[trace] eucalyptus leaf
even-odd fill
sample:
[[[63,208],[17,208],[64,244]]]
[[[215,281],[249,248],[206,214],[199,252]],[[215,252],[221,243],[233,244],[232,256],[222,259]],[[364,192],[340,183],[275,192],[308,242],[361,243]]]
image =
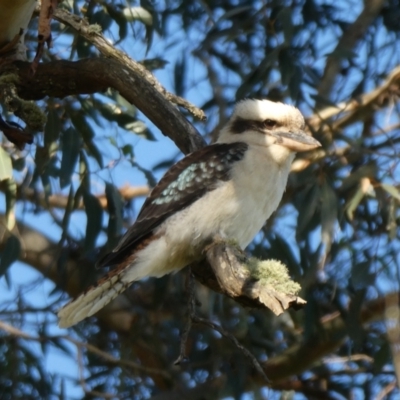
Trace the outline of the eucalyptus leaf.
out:
[[[95,247],[97,238],[101,231],[102,227],[103,210],[98,199],[86,190],[83,194],[83,200],[87,217],[86,233],[84,243],[84,249],[86,252],[94,249]]]
[[[5,215],[6,219],[6,228],[10,231],[14,228],[16,221],[15,213],[15,209],[17,198],[17,184],[14,179],[9,179],[4,182],[6,183],[5,188],[5,197],[6,211]]]
[[[0,182],[4,180],[11,179],[13,175],[12,167],[12,163],[10,155],[0,146]]]
[[[383,183],[382,182],[381,187],[392,196],[398,200],[400,200],[400,194],[399,190],[395,187],[391,185]]]
[[[49,148],[53,142],[56,142],[59,138],[61,131],[62,125],[57,110],[54,106],[54,102],[51,102],[49,108],[47,116],[47,120],[44,131],[44,147]]]
[[[365,195],[360,186],[358,189],[347,204],[346,209],[346,213],[349,219],[349,220],[353,220],[354,212],[363,199]]]
[[[16,261],[17,261],[20,255],[21,251],[21,245],[19,240],[16,236],[12,235],[7,238],[2,251],[0,255],[0,277],[4,275],[9,267]]]
[[[92,128],[84,116],[81,112],[71,112],[71,120],[73,124],[76,129],[81,135],[86,147],[88,154],[92,156],[97,162],[101,169],[103,166],[103,158],[99,150],[93,141],[95,134]]]
[[[114,185],[110,183],[106,183],[105,193],[107,200],[107,208],[109,215],[109,219],[107,231],[108,237],[107,246],[109,250],[115,247],[121,234],[122,229],[123,225],[123,200],[120,193]]]
[[[123,14],[125,17],[127,21],[139,21],[147,25],[151,26],[153,23],[153,18],[151,13],[142,7],[127,7],[123,9]]]
[[[335,192],[327,181],[321,186],[321,242],[330,247],[332,241],[335,225],[338,215],[338,200]]]
[[[61,165],[59,173],[60,183],[61,188],[63,188],[69,184],[70,184],[73,172],[74,172],[78,158],[81,145],[81,138],[78,132],[71,127],[62,133],[61,138],[61,148],[62,152]]]

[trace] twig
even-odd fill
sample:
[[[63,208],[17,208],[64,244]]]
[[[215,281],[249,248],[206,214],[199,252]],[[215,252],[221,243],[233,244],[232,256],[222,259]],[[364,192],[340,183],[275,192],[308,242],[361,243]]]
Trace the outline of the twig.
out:
[[[54,11],[57,6],[58,0],[41,0],[41,7],[39,17],[38,38],[38,42],[36,54],[34,59],[31,65],[31,73],[34,74],[42,56],[44,49],[45,44],[47,44],[49,48],[52,47],[51,22]]]
[[[260,364],[253,354],[247,349],[242,345],[240,343],[235,337],[235,336],[228,332],[218,325],[207,319],[202,318],[194,315],[192,319],[194,323],[199,323],[210,327],[218,332],[223,336],[227,338],[232,341],[237,348],[249,359],[254,367],[265,380],[269,384],[271,383]]]
[[[174,365],[178,365],[183,362],[187,362],[189,359],[186,352],[186,347],[188,338],[191,328],[193,319],[195,316],[195,282],[191,270],[189,266],[187,274],[187,293],[188,297],[187,306],[188,304],[187,311],[187,319],[186,324],[182,332],[181,338],[180,349],[180,353],[178,357],[174,362]]]
[[[99,33],[94,30],[85,20],[62,9],[57,9],[54,13],[54,18],[76,30],[83,37],[95,46],[105,57],[109,57],[120,61],[127,67],[132,69],[137,73],[146,78],[147,81],[152,85],[168,100],[173,103],[185,108],[196,118],[200,120],[205,120],[205,115],[203,111],[186,100],[167,91],[157,80],[152,73],[140,64],[131,59],[124,53],[118,50],[111,44]]]
[[[331,91],[342,64],[343,57],[340,57],[340,52],[351,52],[356,44],[364,35],[373,20],[379,13],[385,2],[384,0],[365,0],[363,10],[353,23],[343,34],[338,42],[333,54],[328,57],[323,77],[318,88],[318,94],[329,99]]]
[[[58,195],[57,194],[51,195],[46,199],[44,193],[38,193],[34,190],[30,188],[26,188],[17,190],[17,198],[30,201],[36,204],[39,204],[45,207],[58,208],[66,208],[68,205],[68,196]],[[141,196],[146,196],[150,190],[148,186],[131,186],[127,185],[117,189],[123,201],[128,201]],[[96,196],[102,208],[105,209],[107,208],[107,200],[106,195],[102,194]],[[80,201],[76,208],[79,209],[83,209],[84,207],[83,201]]]
[[[131,361],[119,359],[105,352],[90,344],[82,342],[65,335],[39,336],[33,336],[14,327],[0,320],[0,329],[3,330],[11,335],[22,339],[40,342],[57,339],[62,339],[68,341],[76,346],[78,351],[78,364],[79,362],[79,355],[83,348],[92,353],[102,358],[106,361],[113,364],[130,368],[136,370],[151,374],[158,374],[168,378],[171,376],[166,371],[157,369],[144,367],[144,366]]]
[[[382,400],[386,398],[397,386],[397,382],[398,381],[394,380],[384,387],[378,394],[376,398],[376,400]]]
[[[377,105],[381,108],[386,104],[385,99],[390,92],[398,89],[400,82],[400,66],[396,66],[388,75],[381,85],[356,99],[353,99],[348,102],[344,102],[340,103],[335,106],[331,106],[319,111],[311,117],[307,118],[307,122],[316,130],[320,126],[321,122],[331,119],[342,113],[346,113],[345,116],[335,121],[335,123],[332,129],[336,129],[343,128],[358,120],[360,110]]]
[[[178,365],[182,362],[190,360],[189,359],[186,353],[186,346],[192,323],[197,323],[206,325],[219,332],[222,336],[227,338],[232,341],[237,348],[244,353],[244,354],[251,362],[257,371],[263,376],[267,383],[271,383],[269,380],[258,361],[252,353],[242,345],[238,341],[235,336],[228,332],[218,325],[209,320],[203,318],[196,315],[195,310],[195,282],[190,267],[189,269],[187,279],[188,305],[188,315],[186,324],[181,336],[180,353],[177,359],[174,363],[174,365]]]

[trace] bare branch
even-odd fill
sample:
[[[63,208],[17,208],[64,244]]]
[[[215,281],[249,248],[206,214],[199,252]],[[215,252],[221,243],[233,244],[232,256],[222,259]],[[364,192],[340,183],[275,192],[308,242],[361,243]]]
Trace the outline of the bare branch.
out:
[[[140,64],[131,59],[124,53],[117,49],[104,38],[101,34],[96,31],[96,27],[92,27],[84,20],[62,9],[56,9],[54,13],[54,18],[66,25],[71,27],[92,44],[109,60],[115,60],[119,66],[119,72],[123,75],[128,75],[124,78],[129,82],[129,87],[137,85],[141,87],[136,91],[137,95],[136,99],[129,99],[124,95],[124,97],[135,105],[157,125],[160,120],[159,113],[164,114],[176,120],[175,129],[183,128],[183,132],[192,140],[190,149],[180,149],[186,153],[192,151],[197,148],[204,146],[204,141],[193,126],[181,116],[177,109],[171,106],[170,102],[186,108],[190,112],[197,118],[201,120],[205,119],[204,113],[199,109],[188,102],[184,99],[168,92],[157,80],[152,73]],[[106,69],[110,73],[110,66]],[[183,125],[180,127],[176,125]]]
[[[109,363],[123,367],[127,367],[135,371],[137,371],[154,374],[158,374],[169,377],[169,374],[164,370],[160,370],[152,368],[148,368],[140,364],[127,360],[119,359],[104,351],[92,345],[75,339],[69,336],[65,335],[33,336],[0,320],[0,329],[8,333],[8,334],[22,339],[42,342],[54,339],[62,339],[70,342],[75,345],[79,349],[84,349],[91,353],[96,355]]]
[[[19,187],[17,193],[17,198],[20,200],[27,200],[44,207],[57,208],[65,209],[68,205],[68,196],[61,195],[57,194],[51,195],[46,199],[44,193],[39,193],[31,188],[23,188]],[[118,190],[121,197],[124,201],[129,201],[135,198],[148,195],[150,188],[147,186],[131,186],[127,185],[120,188]],[[106,209],[108,205],[105,194],[96,195],[102,208]],[[79,209],[84,209],[83,201],[81,200],[76,208]],[[2,190],[1,185],[0,190]]]
[[[400,65],[392,70],[380,86],[356,99],[340,103],[336,106],[330,106],[317,112],[306,119],[308,125],[312,131],[319,132],[320,135],[329,135],[328,142],[332,141],[336,133],[357,122],[362,121],[368,118],[379,109],[382,109],[388,105],[393,98],[398,99],[400,95]],[[291,168],[291,172],[299,172],[307,168],[310,164],[318,162],[328,156],[336,155],[341,156],[352,149],[351,145],[330,150],[319,149],[306,153],[300,158],[296,159]],[[389,131],[385,129],[383,132]]]
[[[235,336],[225,330],[220,326],[216,324],[209,320],[193,315],[193,322],[205,325],[210,327],[220,333],[223,337],[227,338],[234,343],[234,344],[250,361],[253,366],[257,371],[264,379],[269,385],[270,381],[255,356],[236,339]]]
[[[187,302],[187,319],[186,324],[181,334],[180,353],[178,357],[174,362],[174,365],[178,365],[188,360],[188,357],[186,352],[186,348],[187,342],[191,328],[193,319],[195,315],[195,301],[196,303],[195,294],[195,282],[190,267],[188,267],[187,272],[187,278],[186,287],[188,299]]]
[[[368,28],[379,13],[385,2],[385,0],[365,0],[363,10],[351,26],[344,32],[332,54],[328,56],[324,73],[318,88],[318,94],[323,97],[329,99],[331,91],[341,67],[342,61],[344,57],[339,55],[342,53],[348,54],[352,52],[354,47],[363,36]]]
[[[36,54],[34,59],[31,65],[31,72],[34,74],[43,54],[45,44],[47,44],[49,48],[52,47],[51,22],[54,11],[57,6],[58,0],[41,0],[41,7],[39,16],[38,37],[38,41]]]
[[[371,111],[377,108],[383,108],[388,104],[388,100],[394,95],[398,97],[400,93],[399,89],[400,85],[400,65],[391,71],[382,84],[370,92],[363,95],[356,99],[353,99],[348,102],[344,102],[340,103],[336,106],[331,106],[319,111],[315,114],[307,119],[308,124],[315,129],[318,129],[321,123],[335,117],[344,112],[346,115],[336,120],[332,128],[332,131],[342,128],[363,119],[364,116],[370,115]]]
[[[186,100],[167,91],[157,80],[152,73],[143,66],[130,58],[123,52],[117,49],[105,39],[103,35],[97,32],[97,26],[95,27],[91,26],[83,19],[62,9],[57,9],[54,13],[54,18],[66,25],[71,27],[92,44],[106,57],[119,61],[123,65],[131,72],[145,79],[150,84],[169,101],[185,108],[196,118],[203,121],[206,118],[202,110],[196,107]]]

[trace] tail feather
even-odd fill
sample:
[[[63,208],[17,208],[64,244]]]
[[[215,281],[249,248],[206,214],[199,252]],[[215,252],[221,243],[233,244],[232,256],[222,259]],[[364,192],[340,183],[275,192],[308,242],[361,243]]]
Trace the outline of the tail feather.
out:
[[[122,279],[123,272],[101,280],[97,286],[91,288],[86,292],[60,309],[58,313],[60,328],[67,328],[79,322],[85,318],[91,316],[97,312],[121,293],[129,286],[129,282],[127,282]]]

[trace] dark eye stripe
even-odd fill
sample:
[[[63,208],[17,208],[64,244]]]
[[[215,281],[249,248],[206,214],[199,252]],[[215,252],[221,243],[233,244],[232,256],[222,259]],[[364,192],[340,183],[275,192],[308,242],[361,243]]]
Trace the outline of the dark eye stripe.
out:
[[[270,129],[278,125],[277,121],[269,119],[262,121],[251,120],[239,118],[236,118],[231,125],[231,131],[236,134],[240,134],[248,130],[253,130],[257,131],[264,132],[266,128]]]
[[[263,125],[267,128],[272,128],[276,126],[277,125],[277,121],[271,119],[267,119],[263,121]]]

